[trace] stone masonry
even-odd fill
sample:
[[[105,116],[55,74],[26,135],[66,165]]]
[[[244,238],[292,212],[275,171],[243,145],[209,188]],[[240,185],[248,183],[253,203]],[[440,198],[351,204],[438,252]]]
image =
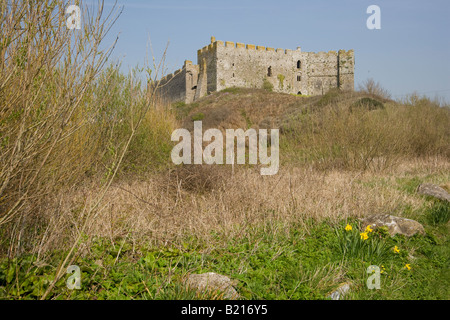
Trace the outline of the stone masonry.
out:
[[[339,88],[343,90],[354,90],[354,50],[344,50],[314,53],[315,52],[302,52],[300,47],[295,50],[273,48],[240,43],[217,41],[211,36],[211,44],[197,51],[197,66],[187,59],[182,68],[154,83],[157,87],[157,93],[163,101],[170,103],[179,101],[190,103],[208,94],[231,87],[262,88],[265,82],[270,82],[275,92],[306,95],[322,95],[332,88]]]

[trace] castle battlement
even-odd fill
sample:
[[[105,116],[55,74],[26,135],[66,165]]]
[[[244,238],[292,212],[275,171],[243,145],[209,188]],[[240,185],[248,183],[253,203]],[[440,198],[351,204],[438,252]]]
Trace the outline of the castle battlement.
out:
[[[171,101],[181,100],[187,103],[194,101],[211,92],[223,90],[228,87],[248,87],[261,88],[264,83],[269,82],[277,92],[312,95],[323,94],[330,89],[336,87],[346,90],[354,90],[354,49],[334,51],[304,52],[298,46],[296,50],[275,48],[259,45],[228,41],[220,41],[211,36],[211,43],[197,50],[197,64],[195,65],[190,61],[186,60],[183,67],[161,79],[159,84],[165,84],[166,89],[161,90],[167,97]]]
[[[203,54],[215,49],[219,48],[234,49],[245,49],[250,50],[265,51],[281,53],[288,54],[294,51],[298,51],[297,52],[301,51],[300,47],[297,48],[297,50],[275,48],[251,44],[247,44],[238,42],[224,41],[217,40],[208,45],[203,47],[203,48],[198,50],[198,54]]]

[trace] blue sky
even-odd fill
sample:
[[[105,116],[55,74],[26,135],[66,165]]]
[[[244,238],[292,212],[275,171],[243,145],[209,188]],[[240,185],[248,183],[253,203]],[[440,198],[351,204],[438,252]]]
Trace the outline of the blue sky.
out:
[[[124,10],[105,42],[109,42],[119,33],[119,41],[113,54],[115,58],[122,60],[125,70],[138,64],[144,65],[150,40],[156,59],[160,59],[169,41],[165,63],[169,73],[181,67],[186,59],[196,63],[197,50],[210,43],[210,38],[213,34],[217,40],[239,42],[285,49],[294,49],[299,46],[305,51],[355,50],[355,87],[369,77],[379,82],[397,99],[414,91],[431,97],[440,96],[450,103],[450,0],[419,1],[415,0],[312,0],[308,1],[298,0],[239,0],[218,1],[211,0],[117,0],[118,5]],[[369,5],[378,5],[381,10],[381,30],[369,30],[366,26],[366,21],[370,15],[366,11]],[[110,9],[115,1],[105,0],[106,10]],[[84,3],[96,2],[92,0]]]

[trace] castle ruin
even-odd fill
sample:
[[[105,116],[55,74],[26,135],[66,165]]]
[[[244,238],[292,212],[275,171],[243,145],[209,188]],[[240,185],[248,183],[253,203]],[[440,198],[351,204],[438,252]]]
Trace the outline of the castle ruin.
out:
[[[322,95],[332,88],[339,88],[343,90],[354,90],[354,50],[344,50],[324,52],[302,52],[300,47],[295,50],[273,48],[240,43],[217,41],[211,36],[211,44],[197,51],[197,64],[195,65],[190,61],[186,60],[182,68],[164,77],[157,82],[157,94],[168,103],[180,101],[190,103],[210,93],[231,87],[262,88],[264,84],[270,83],[273,87],[273,91],[282,93],[308,95]]]

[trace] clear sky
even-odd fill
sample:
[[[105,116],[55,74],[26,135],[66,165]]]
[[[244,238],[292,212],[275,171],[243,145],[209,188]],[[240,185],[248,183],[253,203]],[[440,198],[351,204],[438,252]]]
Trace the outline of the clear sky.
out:
[[[225,1],[207,0],[117,0],[118,6],[123,7],[123,12],[106,41],[112,42],[113,35],[119,34],[119,40],[113,56],[122,60],[125,69],[144,63],[150,39],[156,59],[160,59],[168,41],[169,45],[166,57],[166,66],[169,73],[182,67],[185,59],[197,62],[197,50],[210,43],[210,36],[215,36],[217,40],[238,42],[287,49],[295,49],[299,46],[305,51],[355,50],[355,87],[368,78],[372,78],[390,91],[395,99],[415,91],[432,97],[439,96],[450,102],[450,0],[414,0],[288,0],[229,0]],[[370,15],[366,11],[369,5],[378,5],[381,10],[381,30],[369,30],[365,24]],[[105,10],[111,9],[115,0],[105,0]],[[92,3],[97,1],[91,0],[84,3]]]

